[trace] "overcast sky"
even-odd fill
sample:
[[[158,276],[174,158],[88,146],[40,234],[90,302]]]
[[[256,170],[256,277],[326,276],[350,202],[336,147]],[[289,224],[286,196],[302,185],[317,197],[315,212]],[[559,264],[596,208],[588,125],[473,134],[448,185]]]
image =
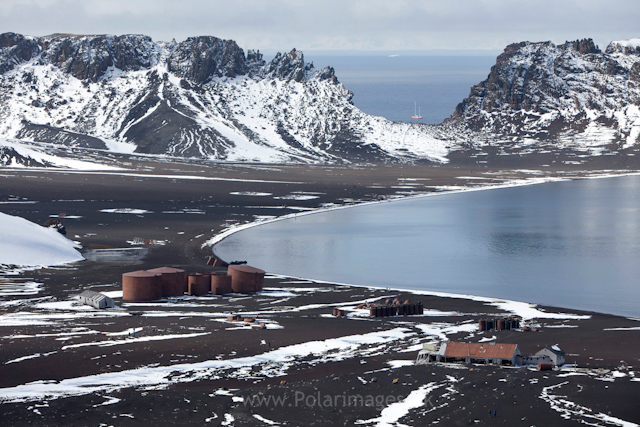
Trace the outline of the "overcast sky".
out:
[[[1,0],[0,7],[1,32],[14,32],[37,36],[55,33],[100,34],[147,34],[157,41],[182,40],[190,36],[207,35],[236,40],[241,47],[265,51],[299,49],[305,51],[332,50],[401,51],[405,50],[464,49],[502,50],[509,43],[520,41],[552,41],[556,43],[590,37],[603,48],[612,40],[640,37],[640,0],[354,0],[99,0]]]

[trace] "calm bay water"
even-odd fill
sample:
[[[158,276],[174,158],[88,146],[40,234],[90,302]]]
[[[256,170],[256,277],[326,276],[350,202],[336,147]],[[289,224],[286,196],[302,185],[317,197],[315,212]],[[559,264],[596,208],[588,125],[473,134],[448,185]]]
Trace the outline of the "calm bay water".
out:
[[[640,176],[559,182],[530,186],[450,194],[363,206],[305,216],[255,227],[232,235],[214,247],[215,253],[226,260],[245,259],[252,265],[274,273],[353,284],[448,292],[495,297],[630,316],[640,317],[640,191]]]
[[[491,67],[495,62],[496,56],[323,56],[306,55],[304,60],[313,61],[317,69],[330,65],[334,67],[339,81],[354,93],[353,104],[366,113],[387,118],[394,121],[417,122],[410,117],[414,114],[414,102],[421,107],[422,123],[435,124],[440,123],[453,113],[458,103],[468,96],[472,86],[486,79]]]

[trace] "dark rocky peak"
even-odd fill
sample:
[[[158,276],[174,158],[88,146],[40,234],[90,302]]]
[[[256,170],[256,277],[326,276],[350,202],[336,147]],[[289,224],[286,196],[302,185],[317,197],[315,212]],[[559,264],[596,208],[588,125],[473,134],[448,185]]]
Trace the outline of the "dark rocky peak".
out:
[[[246,55],[246,63],[249,74],[258,74],[264,67],[266,63],[262,55],[259,50],[255,50],[249,49]]]
[[[601,51],[591,38],[586,38],[588,39],[584,39],[572,41],[567,41],[563,46],[564,49],[572,49],[579,53],[584,54],[598,54],[602,53]]]
[[[327,66],[317,72],[316,77],[319,80],[328,80],[332,82],[334,84],[338,84],[339,82],[335,74],[335,70],[332,66]]]
[[[279,52],[274,58],[266,67],[266,77],[277,78],[284,80],[293,80],[297,82],[301,82],[306,81],[307,75],[313,68],[313,64],[304,64],[304,54],[294,48],[289,53],[283,54]]]
[[[627,55],[640,55],[640,39],[631,39],[629,40],[612,41],[606,48],[605,53],[610,54],[621,53]]]
[[[40,50],[36,39],[32,37],[26,37],[22,35],[14,33],[4,33],[0,35],[0,74],[11,70],[18,64],[29,61],[34,58],[39,54]]]
[[[43,51],[42,62],[54,64],[64,71],[81,80],[98,81],[105,73],[112,66],[125,71],[135,71],[151,67],[156,63],[158,55],[158,47],[150,37],[141,35],[124,35],[120,36],[106,35],[99,35],[91,36],[54,34],[54,35],[41,38],[39,42]]]
[[[178,76],[199,84],[207,83],[212,77],[234,77],[247,74],[247,63],[243,50],[233,40],[224,40],[211,36],[203,36],[201,37],[192,37],[180,43],[172,53],[168,61],[168,69]]]

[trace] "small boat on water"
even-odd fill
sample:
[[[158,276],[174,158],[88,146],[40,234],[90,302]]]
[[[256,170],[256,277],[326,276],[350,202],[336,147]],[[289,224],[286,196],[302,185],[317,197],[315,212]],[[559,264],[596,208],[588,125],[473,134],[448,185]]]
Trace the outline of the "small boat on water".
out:
[[[417,107],[417,103],[414,103],[414,115],[410,118],[417,120],[421,119],[423,118],[420,113],[420,107]],[[417,108],[417,113],[416,110],[416,106]]]

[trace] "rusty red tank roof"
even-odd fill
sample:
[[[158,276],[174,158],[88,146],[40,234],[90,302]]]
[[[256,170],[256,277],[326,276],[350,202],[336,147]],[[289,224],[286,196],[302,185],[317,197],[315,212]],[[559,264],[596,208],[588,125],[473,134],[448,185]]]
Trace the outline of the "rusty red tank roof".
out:
[[[182,273],[185,271],[183,270],[178,268],[168,267],[158,267],[160,268],[151,269],[147,271],[158,274]]]
[[[464,357],[480,358],[503,359],[513,359],[517,349],[517,344],[485,343],[472,343],[450,342],[446,344],[445,357],[466,358]]]
[[[247,273],[265,274],[265,271],[257,268],[246,265],[229,265],[228,269],[231,269]]]
[[[136,271],[124,273],[123,272],[123,276],[132,277],[154,277],[159,275],[158,273],[150,272],[152,271],[143,270],[140,270]]]

